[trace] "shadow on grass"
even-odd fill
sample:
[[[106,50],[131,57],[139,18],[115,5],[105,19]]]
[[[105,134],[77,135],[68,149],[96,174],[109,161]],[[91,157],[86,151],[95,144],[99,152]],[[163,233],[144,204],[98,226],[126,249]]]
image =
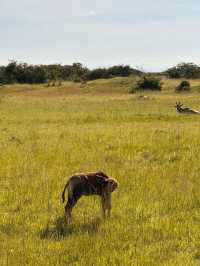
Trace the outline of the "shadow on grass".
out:
[[[18,231],[16,227],[14,224],[1,224],[0,227],[0,232],[3,234],[7,234],[5,235],[10,236],[18,233],[19,229]]]
[[[83,234],[84,233],[93,234],[97,233],[100,227],[102,221],[100,218],[96,218],[91,221],[87,223],[81,224],[73,224],[73,220],[71,223],[72,224],[67,224],[66,221],[65,217],[60,217],[56,219],[53,226],[51,228],[48,223],[46,227],[40,233],[41,240],[42,239],[53,239],[58,240],[62,239],[71,235]]]

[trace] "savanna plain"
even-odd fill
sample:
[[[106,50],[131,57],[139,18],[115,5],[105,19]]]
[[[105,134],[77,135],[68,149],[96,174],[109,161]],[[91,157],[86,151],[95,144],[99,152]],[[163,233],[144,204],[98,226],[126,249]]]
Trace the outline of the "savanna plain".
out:
[[[48,87],[44,85],[20,85],[4,86],[0,88],[0,265],[12,266],[19,265],[73,265],[90,266],[117,265],[121,266],[200,265],[200,116],[178,114],[174,106],[177,100],[196,109],[200,109],[200,80],[191,81],[191,93],[175,93],[174,88],[181,81],[165,79],[162,92],[145,92],[130,94],[129,89],[135,78],[113,78],[115,79],[93,81],[83,85],[77,83],[67,82],[58,87]],[[82,197],[74,209],[72,222],[67,225],[64,218],[64,206],[61,201],[61,194],[68,177],[75,173],[92,171],[101,170],[119,180],[119,188],[112,194],[112,215],[104,221],[101,217],[99,197]]]

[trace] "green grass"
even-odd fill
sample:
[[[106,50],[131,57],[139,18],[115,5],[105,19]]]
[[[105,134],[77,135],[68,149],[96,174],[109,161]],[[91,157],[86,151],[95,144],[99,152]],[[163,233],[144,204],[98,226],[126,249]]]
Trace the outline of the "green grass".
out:
[[[103,80],[91,82],[83,86],[72,83],[66,83],[61,87],[50,88],[43,86],[16,85],[2,87],[0,91],[0,239],[0,265],[90,265],[135,265],[139,266],[176,265],[200,265],[200,136],[200,117],[176,114],[174,103],[179,100],[188,105],[200,110],[199,95],[196,90],[181,94],[174,93],[174,88],[179,81],[165,80],[163,92],[154,93],[140,93],[149,97],[145,100],[139,97],[140,94],[128,94],[129,87],[135,79],[118,78],[111,80]],[[67,179],[74,172],[102,170],[117,179],[121,185],[113,194],[113,206],[111,218],[105,221],[101,218],[99,197],[87,197],[81,199],[73,211],[73,222],[67,226],[64,221],[64,206],[61,202],[61,193]],[[199,86],[200,81],[191,81],[193,87]]]

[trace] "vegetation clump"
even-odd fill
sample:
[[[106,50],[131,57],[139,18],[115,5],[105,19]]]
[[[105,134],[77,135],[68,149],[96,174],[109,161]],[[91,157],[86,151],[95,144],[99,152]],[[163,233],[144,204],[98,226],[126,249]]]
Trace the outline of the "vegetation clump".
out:
[[[150,76],[145,76],[143,77],[139,80],[138,81],[136,85],[136,90],[147,90],[160,91],[162,86],[162,83],[160,79],[156,77]]]
[[[107,68],[97,68],[93,70],[90,70],[87,74],[88,81],[89,80],[102,79],[100,78],[106,79],[114,77],[127,77],[131,75],[140,75],[142,72],[139,70],[131,68],[129,65],[118,65]]]
[[[178,92],[190,91],[190,82],[186,80],[182,80],[184,81],[181,81],[179,85],[175,88],[175,91]]]
[[[189,79],[194,78],[192,79],[200,78],[200,66],[193,63],[181,63],[165,71],[165,74],[170,78],[176,78],[176,79],[180,78],[184,78]]]
[[[16,61],[10,61],[7,66],[0,66],[0,84],[2,81],[7,84],[19,83],[23,84],[24,83],[32,84],[41,83],[45,83],[49,81],[57,81],[61,80],[79,82],[91,80],[112,78],[113,77],[127,77],[131,75],[140,75],[142,72],[136,69],[131,68],[129,65],[118,65],[107,68],[98,68],[91,70],[84,66],[80,63],[74,63],[71,65],[51,64],[49,65],[29,65],[25,63],[19,63]]]

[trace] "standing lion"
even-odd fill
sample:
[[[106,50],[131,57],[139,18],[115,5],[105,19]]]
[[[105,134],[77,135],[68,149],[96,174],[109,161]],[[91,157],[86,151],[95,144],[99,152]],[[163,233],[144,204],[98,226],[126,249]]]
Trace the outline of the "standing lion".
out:
[[[108,176],[105,173],[101,172],[95,172],[93,173],[84,173],[76,174],[70,177],[64,188],[62,195],[63,203],[65,202],[65,192],[67,188],[68,190],[68,199],[67,203],[65,207],[65,211],[67,220],[71,219],[71,213],[73,208],[81,196],[99,195],[101,198],[102,210],[103,216],[105,219],[106,215],[110,216],[111,208],[111,193],[118,187],[118,183],[115,179]]]

